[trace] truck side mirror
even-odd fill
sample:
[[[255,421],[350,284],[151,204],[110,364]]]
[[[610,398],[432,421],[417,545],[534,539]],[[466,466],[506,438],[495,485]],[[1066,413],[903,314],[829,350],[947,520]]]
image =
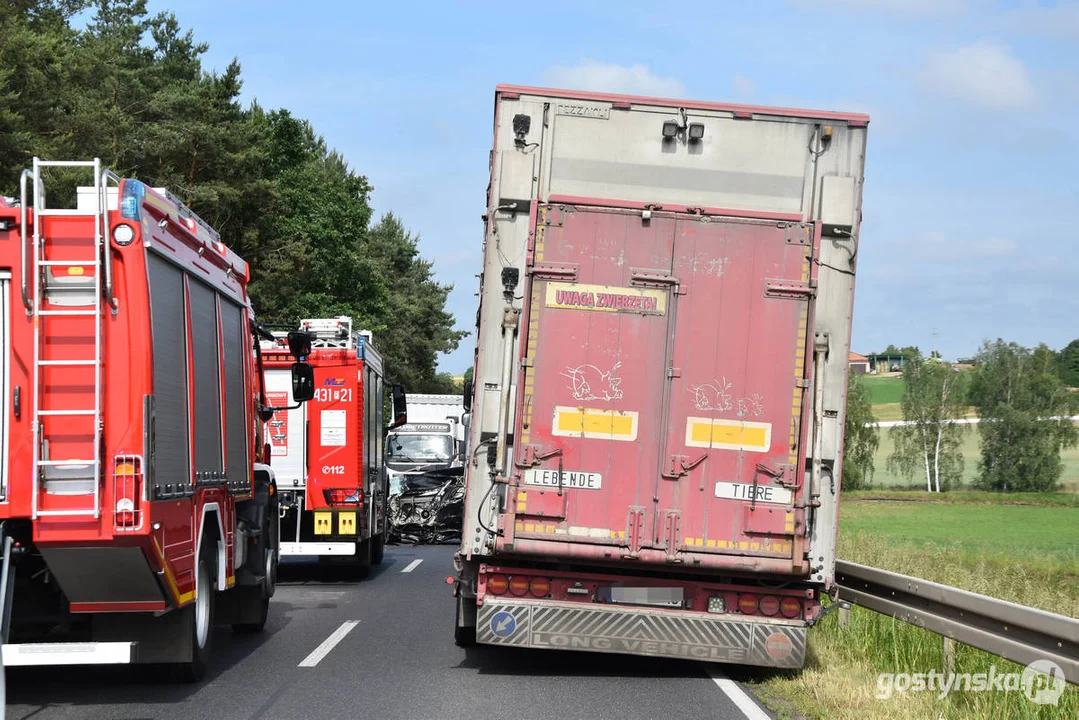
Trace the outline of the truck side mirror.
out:
[[[473,381],[469,379],[464,381],[463,394],[463,408],[466,413],[471,411],[473,390]]]
[[[309,401],[314,397],[314,376],[313,367],[309,364],[305,362],[296,362],[291,365],[292,381],[292,392],[294,400],[298,403]]]
[[[311,353],[312,347],[312,338],[310,333],[303,331],[290,331],[287,336],[287,340],[290,352],[295,358],[299,359],[308,357]]]
[[[391,389],[393,421],[391,428],[397,427],[407,423],[407,416],[406,395],[403,386],[399,384],[394,384]]]

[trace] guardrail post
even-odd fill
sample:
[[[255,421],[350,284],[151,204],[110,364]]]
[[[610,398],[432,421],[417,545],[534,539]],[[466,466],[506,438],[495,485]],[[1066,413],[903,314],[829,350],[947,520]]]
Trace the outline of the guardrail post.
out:
[[[946,636],[942,636],[942,658],[943,672],[946,677],[950,677],[954,675],[955,667],[955,650],[956,644],[954,639]]]

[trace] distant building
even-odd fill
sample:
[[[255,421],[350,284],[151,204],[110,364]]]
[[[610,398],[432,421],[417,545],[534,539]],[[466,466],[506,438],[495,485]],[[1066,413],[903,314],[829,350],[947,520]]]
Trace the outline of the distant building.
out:
[[[849,356],[849,367],[855,374],[860,375],[868,373],[870,368],[869,361],[867,357],[850,351]]]
[[[905,356],[901,354],[888,355],[886,354],[875,354],[867,356],[870,371],[876,373],[898,372],[902,370],[905,364]]]

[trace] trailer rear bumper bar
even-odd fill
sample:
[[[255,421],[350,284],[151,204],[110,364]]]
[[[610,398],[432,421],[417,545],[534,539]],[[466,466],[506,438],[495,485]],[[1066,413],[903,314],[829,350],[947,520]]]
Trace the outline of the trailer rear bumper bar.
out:
[[[6,644],[0,647],[0,657],[3,667],[77,665],[105,665],[130,664],[134,663],[136,642],[87,642],[85,643],[42,643]]]
[[[294,556],[352,556],[356,554],[356,542],[280,542],[280,553],[281,557]]]
[[[754,621],[704,613],[551,601],[550,600],[487,599],[478,609],[476,639],[482,644],[669,657],[714,662],[799,669],[804,665],[806,629],[801,622]]]

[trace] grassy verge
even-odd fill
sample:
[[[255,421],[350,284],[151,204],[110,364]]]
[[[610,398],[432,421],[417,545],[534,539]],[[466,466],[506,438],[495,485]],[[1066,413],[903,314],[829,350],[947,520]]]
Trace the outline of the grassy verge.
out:
[[[968,490],[960,490],[940,494],[917,490],[872,489],[866,490],[843,491],[843,500],[852,502],[863,501],[927,502],[955,504],[1033,505],[1055,507],[1072,507],[1079,508],[1079,494],[1071,493],[998,493]]]
[[[847,494],[841,510],[840,558],[907,574],[1079,618],[1079,561],[1078,557],[1079,511],[1072,504],[1056,505],[1047,497],[1032,505],[1004,505],[969,496],[962,502],[861,502]],[[800,673],[778,673],[758,680],[762,697],[783,698],[768,704],[781,709],[781,716],[803,715],[812,718],[859,718],[891,720],[987,718],[993,720],[1079,717],[1079,689],[1069,685],[1057,705],[1036,706],[1019,690],[1007,692],[954,692],[944,697],[932,692],[896,692],[888,699],[878,699],[880,673],[925,673],[942,671],[942,638],[897,620],[855,606],[848,627],[840,627],[832,614],[811,630],[806,668]],[[955,672],[974,673],[1021,673],[1023,668],[967,646],[957,646]]]
[[[880,428],[880,444],[874,456],[874,473],[871,480],[875,487],[902,487],[925,488],[924,475],[915,474],[914,478],[906,478],[888,468],[887,462],[895,447],[888,428]],[[978,425],[968,425],[963,432],[960,449],[963,455],[964,469],[962,480],[963,484],[970,486],[979,476],[978,465],[980,458]],[[1064,466],[1062,481],[1068,488],[1079,484],[1079,447],[1064,450],[1061,455]]]

